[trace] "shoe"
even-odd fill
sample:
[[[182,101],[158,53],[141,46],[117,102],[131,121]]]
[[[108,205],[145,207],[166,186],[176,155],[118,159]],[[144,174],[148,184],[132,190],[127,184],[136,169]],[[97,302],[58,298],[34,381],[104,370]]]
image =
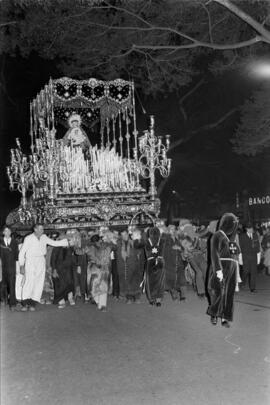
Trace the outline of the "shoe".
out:
[[[16,306],[10,306],[10,308],[11,312],[15,312],[16,310]]]
[[[26,306],[22,306],[21,311],[22,312],[27,312],[28,311],[28,307]]]
[[[180,297],[180,301],[185,301],[186,299],[186,297]]]
[[[161,302],[157,302],[156,305],[157,307],[161,307],[162,303],[161,305]]]
[[[251,293],[257,293],[257,290],[256,289],[252,289],[251,291],[250,289]]]
[[[29,309],[29,311],[33,312],[37,310],[36,309],[34,306],[30,306]]]
[[[222,326],[228,328],[230,328],[230,325],[228,321],[226,320],[222,320],[221,323]]]
[[[73,305],[74,307],[75,303],[74,299],[69,299],[69,303],[72,307]]]
[[[106,312],[107,310],[108,309],[104,306],[101,307],[97,309],[100,310],[102,312]]]
[[[40,299],[40,304],[43,304],[41,305],[45,304],[45,299],[43,298]]]
[[[175,301],[176,301],[178,297],[177,294],[172,291],[170,292],[172,300]]]
[[[126,302],[126,304],[132,304],[132,301],[129,299],[127,299]]]
[[[217,325],[217,317],[213,316],[211,316],[210,320],[213,325]]]
[[[62,309],[66,307],[66,305],[64,304],[59,304],[58,307],[58,309]]]
[[[142,304],[142,301],[139,299],[137,299],[133,302],[135,302],[135,304]]]

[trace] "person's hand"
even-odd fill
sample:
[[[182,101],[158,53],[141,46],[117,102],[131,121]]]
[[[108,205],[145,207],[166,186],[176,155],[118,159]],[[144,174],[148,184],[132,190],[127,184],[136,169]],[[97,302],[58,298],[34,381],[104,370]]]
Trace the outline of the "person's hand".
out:
[[[68,240],[70,248],[71,246],[72,248],[75,244],[75,242],[73,238]]]
[[[56,269],[54,269],[52,273],[52,277],[55,278],[59,278],[59,277],[58,273]]]
[[[243,264],[243,260],[242,253],[240,253],[238,258],[239,264],[240,265],[242,266]]]
[[[23,265],[21,266],[20,267],[20,274],[25,275],[25,266]]]
[[[223,280],[223,274],[222,270],[218,270],[216,273],[216,275],[220,282]]]
[[[257,253],[257,265],[259,265],[261,260],[261,253],[259,253],[261,252]]]

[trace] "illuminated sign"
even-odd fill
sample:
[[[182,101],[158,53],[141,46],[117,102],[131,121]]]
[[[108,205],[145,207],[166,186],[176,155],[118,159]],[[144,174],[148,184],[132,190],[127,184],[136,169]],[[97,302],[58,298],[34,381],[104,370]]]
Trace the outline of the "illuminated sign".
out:
[[[248,200],[248,202],[250,206],[255,205],[261,205],[270,204],[270,195],[265,195],[267,196],[259,197],[250,197]]]

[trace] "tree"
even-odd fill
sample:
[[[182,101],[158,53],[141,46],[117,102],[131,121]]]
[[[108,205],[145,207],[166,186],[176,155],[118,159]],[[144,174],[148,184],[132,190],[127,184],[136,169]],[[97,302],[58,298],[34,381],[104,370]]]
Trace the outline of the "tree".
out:
[[[203,100],[207,97],[207,86],[216,74],[223,74],[231,69],[241,68],[251,60],[269,52],[270,38],[270,6],[268,0],[244,0],[240,1],[224,0],[132,0],[112,0],[108,1],[90,0],[2,0],[0,8],[0,28],[1,36],[0,49],[5,53],[27,57],[34,51],[45,59],[55,60],[60,70],[64,75],[81,78],[92,76],[104,79],[119,77],[134,80],[140,92],[151,97],[173,92],[178,95],[180,125],[182,129],[180,137],[173,140],[171,150],[199,133],[213,129],[230,118],[237,111],[238,105],[227,105],[214,114],[217,118],[208,117],[203,119],[203,113],[197,114],[189,103],[190,99],[194,100],[200,94]]]
[[[270,96],[269,98],[270,90],[270,86],[268,85],[253,93],[253,95],[246,101],[241,109],[241,119],[236,131],[236,135],[232,142],[233,143],[235,152],[239,154],[244,154],[249,156],[253,156],[263,151],[265,148],[270,147]]]
[[[251,0],[234,3],[229,0],[157,0],[149,1],[141,0],[129,1],[113,0],[109,2],[104,1],[48,0],[38,1],[24,0],[4,0],[1,5],[2,51],[13,53],[18,51],[26,57],[33,50],[38,52],[44,58],[58,58],[63,73],[71,76],[88,77],[90,72],[101,77],[133,77],[136,82],[146,93],[151,94],[161,91],[173,91],[191,83],[192,79],[202,71],[202,56],[207,56],[207,67],[218,69],[234,65],[261,51],[270,45],[270,31],[266,28],[269,23],[269,1],[257,1]]]

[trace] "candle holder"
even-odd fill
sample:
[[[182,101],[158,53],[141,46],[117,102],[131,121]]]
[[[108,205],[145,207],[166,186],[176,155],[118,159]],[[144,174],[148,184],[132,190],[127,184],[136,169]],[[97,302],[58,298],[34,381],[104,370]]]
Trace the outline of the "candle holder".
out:
[[[41,138],[37,139],[36,144],[36,149],[32,159],[33,165],[33,177],[36,184],[38,181],[47,182],[48,184],[48,197],[51,204],[54,204],[54,200],[58,191],[59,186],[58,181],[59,180],[63,183],[67,181],[68,177],[67,163],[64,158],[63,143],[55,141],[55,130],[54,128],[51,130],[45,129],[43,133]]]
[[[139,159],[139,163],[140,173],[143,178],[150,178],[150,187],[149,192],[153,201],[156,195],[155,178],[155,171],[158,170],[162,177],[168,177],[170,173],[171,165],[171,159],[167,158],[167,154],[170,144],[170,135],[166,135],[166,142],[165,146],[162,142],[162,137],[156,137],[154,133],[154,117],[152,114],[150,117],[150,126],[149,131],[144,131],[144,135],[139,138],[139,148],[141,155]]]
[[[18,191],[22,194],[21,203],[21,207],[20,211],[22,219],[25,222],[30,213],[27,209],[27,204],[26,193],[29,188],[33,187],[33,180],[31,159],[24,155],[22,151],[20,143],[18,137],[16,139],[17,148],[11,150],[11,164],[7,168],[7,173],[9,181],[9,186],[11,191]]]

